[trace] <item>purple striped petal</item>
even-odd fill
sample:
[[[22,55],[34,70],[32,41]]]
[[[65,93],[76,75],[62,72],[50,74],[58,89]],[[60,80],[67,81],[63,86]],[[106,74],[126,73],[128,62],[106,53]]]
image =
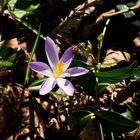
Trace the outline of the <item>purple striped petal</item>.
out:
[[[46,38],[45,47],[46,55],[49,63],[52,69],[53,70],[54,70],[57,63],[59,61],[58,50],[53,40],[49,37]]]
[[[31,62],[30,64],[30,68],[34,71],[38,73],[42,74],[49,77],[50,76],[52,76],[52,72],[49,66],[46,64],[45,63],[36,61],[37,62]]]
[[[73,47],[74,46],[70,47],[65,51],[60,60],[62,62],[64,62],[64,66],[63,71],[64,71],[68,68],[74,57],[74,54],[72,50]]]
[[[63,76],[64,75],[66,77],[73,77],[83,75],[89,72],[89,70],[85,68],[81,67],[72,67],[74,68],[70,68],[66,71],[67,72],[62,75]]]
[[[48,93],[55,87],[56,83],[55,79],[53,78],[47,78],[42,84],[40,88],[39,94],[42,95],[44,95]]]
[[[71,96],[73,96],[74,90],[74,88],[71,82],[67,80],[62,78],[58,78],[57,81],[58,86],[64,91],[66,95]]]

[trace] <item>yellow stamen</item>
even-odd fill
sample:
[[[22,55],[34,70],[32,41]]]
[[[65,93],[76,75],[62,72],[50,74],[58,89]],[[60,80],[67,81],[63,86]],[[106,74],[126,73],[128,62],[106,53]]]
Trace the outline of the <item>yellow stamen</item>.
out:
[[[59,62],[56,64],[56,67],[54,73],[55,78],[58,78],[62,71],[64,66],[64,62],[57,61]]]

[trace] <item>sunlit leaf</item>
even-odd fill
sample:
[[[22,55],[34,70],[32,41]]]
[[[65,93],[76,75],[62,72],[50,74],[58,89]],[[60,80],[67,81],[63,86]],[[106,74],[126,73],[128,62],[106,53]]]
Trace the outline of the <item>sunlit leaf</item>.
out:
[[[132,112],[128,109],[127,108],[126,112],[122,113],[121,115],[131,120],[133,120]]]
[[[134,3],[128,3],[127,5],[125,4],[120,4],[116,5],[116,8],[119,10],[130,9],[128,8],[134,5]],[[125,13],[123,13],[123,14],[125,18],[130,18],[134,16],[135,16],[135,12],[133,11],[129,11]]]
[[[138,124],[136,122],[129,119],[128,119],[120,114],[116,112],[106,111],[99,111],[97,114],[98,119],[100,123],[101,123],[103,127],[106,131],[113,132],[119,134],[131,131],[137,128],[138,126]]]
[[[28,14],[30,14],[34,12],[34,10],[36,10],[40,5],[38,0],[38,3],[35,1],[19,0],[11,0],[8,2],[8,6],[10,10],[16,17],[21,18]]]
[[[35,28],[31,23],[32,20],[33,22],[33,19],[38,18],[44,18],[45,16],[45,12],[41,10],[45,8],[43,8],[41,7],[45,4],[41,4],[41,1],[39,0],[32,1],[30,0],[9,0],[7,4],[8,9],[12,16],[19,22],[30,30],[37,35],[38,33],[37,29],[35,29]],[[47,38],[42,34],[40,34],[40,37],[45,40]]]
[[[0,61],[0,67],[8,67],[6,68],[11,67],[13,66],[13,63],[9,61]]]

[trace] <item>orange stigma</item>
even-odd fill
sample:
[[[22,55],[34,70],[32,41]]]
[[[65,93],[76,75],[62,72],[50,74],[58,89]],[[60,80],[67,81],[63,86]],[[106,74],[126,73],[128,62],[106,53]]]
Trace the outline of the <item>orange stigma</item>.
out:
[[[56,64],[56,67],[54,71],[54,77],[57,79],[62,72],[64,66],[64,62],[57,61],[59,62]]]

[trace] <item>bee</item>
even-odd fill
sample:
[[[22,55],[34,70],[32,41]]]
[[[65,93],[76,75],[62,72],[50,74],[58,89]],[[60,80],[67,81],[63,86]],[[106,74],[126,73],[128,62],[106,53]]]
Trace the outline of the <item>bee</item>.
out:
[[[86,45],[84,42],[81,42],[79,43],[73,47],[73,52],[77,54],[81,54],[82,56],[83,52],[83,51]]]
[[[84,62],[85,60],[87,64],[92,65],[94,64],[92,63],[96,63],[92,61],[95,61],[95,58],[92,53],[92,44],[88,41],[86,45],[84,42],[81,42],[74,46],[73,51],[75,54],[80,55],[80,57]]]

